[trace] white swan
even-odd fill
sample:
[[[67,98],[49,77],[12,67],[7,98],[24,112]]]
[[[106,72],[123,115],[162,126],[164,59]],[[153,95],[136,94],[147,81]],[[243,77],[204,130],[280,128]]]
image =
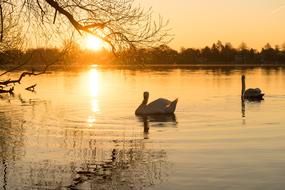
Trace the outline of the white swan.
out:
[[[176,99],[173,101],[172,102],[166,99],[162,98],[160,98],[148,104],[149,92],[144,92],[143,95],[143,101],[138,107],[135,111],[135,114],[138,115],[143,115],[162,114],[173,114],[176,108],[176,107],[178,100],[179,99]]]
[[[253,89],[253,88],[246,89],[245,82],[245,77],[246,76],[242,75],[242,90],[241,95],[242,99],[255,100],[262,100],[264,95],[264,93],[262,93],[262,91],[258,88]]]

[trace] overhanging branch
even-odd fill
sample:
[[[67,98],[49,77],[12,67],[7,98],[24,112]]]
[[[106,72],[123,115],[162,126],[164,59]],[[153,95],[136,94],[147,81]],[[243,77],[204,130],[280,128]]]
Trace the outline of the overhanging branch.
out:
[[[4,26],[4,19],[3,14],[2,3],[0,3],[0,25],[1,23],[0,32],[0,42],[3,42]]]
[[[0,93],[13,93],[14,88],[13,87],[8,90],[4,89],[4,87],[8,87],[10,84],[14,85],[17,83],[19,83],[20,84],[22,79],[26,76],[35,76],[43,74],[47,71],[49,67],[61,61],[64,56],[69,49],[69,47],[68,47],[64,49],[58,57],[58,58],[48,64],[46,64],[43,70],[39,72],[31,71],[25,71],[21,73],[18,79],[10,79],[3,81],[0,82]],[[7,73],[15,70],[15,68],[14,66],[14,70],[10,70],[3,73],[0,76],[7,74]],[[27,64],[29,60],[26,61],[26,62],[16,67],[19,68],[25,64]]]

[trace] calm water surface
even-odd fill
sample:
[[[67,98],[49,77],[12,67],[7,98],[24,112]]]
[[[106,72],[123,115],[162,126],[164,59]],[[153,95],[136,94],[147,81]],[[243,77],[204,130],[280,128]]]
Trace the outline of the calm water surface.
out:
[[[24,79],[22,85],[16,87],[14,97],[0,95],[0,189],[145,189],[176,189],[215,190],[227,189],[238,190],[280,190],[285,188],[285,68],[258,68],[246,69],[223,67],[204,68],[192,67],[180,69],[158,67],[154,70],[127,68],[107,68],[93,67],[87,70],[79,72],[55,72],[45,75]],[[172,99],[179,98],[175,116],[139,118],[134,115],[134,111],[142,100],[142,93],[146,90],[150,92],[150,100],[162,97]],[[266,93],[265,100],[260,102],[241,102],[240,97],[241,87],[240,76],[246,74],[247,87],[259,87]],[[37,82],[36,93],[26,92],[24,88]],[[18,73],[14,73],[9,77],[18,76]]]

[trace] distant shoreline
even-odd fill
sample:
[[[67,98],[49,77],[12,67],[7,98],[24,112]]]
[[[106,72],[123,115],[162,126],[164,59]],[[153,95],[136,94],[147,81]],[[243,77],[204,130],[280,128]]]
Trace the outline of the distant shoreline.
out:
[[[144,64],[146,65],[139,64],[133,63],[135,64],[81,64],[73,64],[69,65],[59,64],[52,65],[47,71],[47,73],[54,71],[79,71],[88,69],[93,68],[111,69],[122,68],[143,69],[149,69],[162,68],[177,69],[198,68],[281,68],[285,68],[285,64],[273,64],[268,63],[264,64],[238,64],[228,63],[230,64],[224,63],[216,63],[210,64],[212,63],[198,64]],[[32,69],[33,68],[28,65],[26,67],[24,66],[13,71],[11,72],[28,71]],[[40,71],[44,68],[43,67],[42,65],[38,65],[38,67],[33,67],[34,72],[35,71]],[[10,69],[0,69],[0,71],[4,72]]]
[[[276,64],[272,63],[260,64],[239,64],[229,63],[231,64],[223,63],[213,63],[215,64],[210,63],[206,63],[204,64],[143,64],[145,65],[139,64],[105,64],[107,65],[102,64],[102,65],[99,64],[96,66],[101,67],[109,67],[124,66],[129,67],[129,66],[148,67],[276,67],[285,67],[285,64]]]

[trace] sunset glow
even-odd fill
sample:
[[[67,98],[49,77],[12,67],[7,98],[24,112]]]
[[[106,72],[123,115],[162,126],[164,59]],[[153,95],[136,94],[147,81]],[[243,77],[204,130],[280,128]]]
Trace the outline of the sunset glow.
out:
[[[88,49],[92,50],[97,51],[102,49],[104,45],[104,42],[100,39],[94,36],[87,36],[86,38],[85,36],[84,43],[85,47]]]
[[[0,189],[70,189],[163,190],[167,189],[190,190],[282,190],[285,186],[284,174],[285,154],[285,0],[96,0],[46,0],[26,1],[0,0]]]
[[[177,1],[167,0],[159,0],[155,1],[151,0],[140,0],[145,7],[151,6],[154,11],[158,12],[170,20],[169,26],[175,35],[174,40],[169,44],[169,46],[178,50],[182,47],[192,47],[199,48],[211,45],[218,40],[225,42],[231,42],[233,46],[238,47],[243,42],[247,43],[250,47],[260,50],[267,42],[273,45],[280,45],[284,43],[284,34],[285,30],[284,23],[285,10],[284,1],[280,0],[276,0],[272,1],[268,0],[241,0],[237,1],[221,0],[216,1],[208,0],[196,1],[198,0],[181,0]]]

